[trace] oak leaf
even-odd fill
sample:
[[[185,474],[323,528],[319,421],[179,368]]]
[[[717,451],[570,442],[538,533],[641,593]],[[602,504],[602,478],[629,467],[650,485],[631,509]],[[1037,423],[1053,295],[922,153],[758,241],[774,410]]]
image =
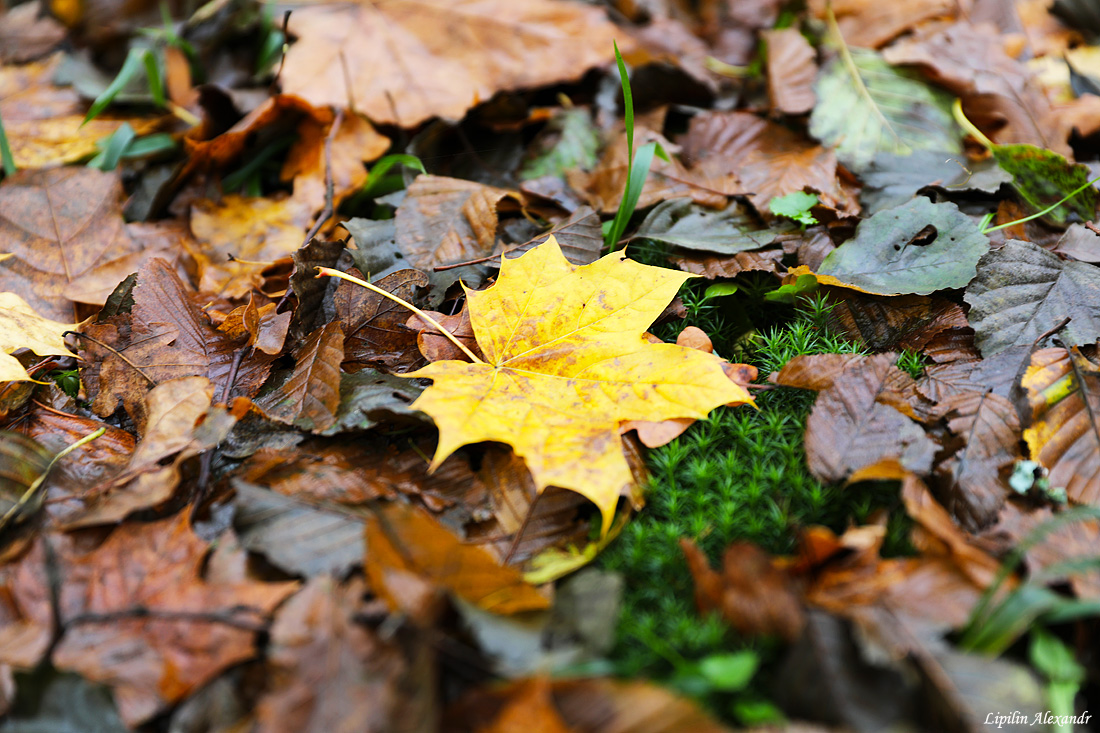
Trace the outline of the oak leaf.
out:
[[[680,417],[703,418],[717,405],[753,402],[747,391],[724,376],[720,357],[675,345],[649,343],[643,333],[691,275],[638,264],[616,251],[591,264],[575,269],[563,256],[554,237],[515,260],[503,259],[499,282],[485,291],[467,293],[471,322],[486,362],[437,361],[411,375],[435,380],[412,407],[429,413],[441,430],[433,468],[461,446],[482,441],[505,441],[525,460],[540,491],[551,485],[574,490],[592,500],[601,510],[607,531],[620,492],[633,483],[618,432],[620,422],[631,420],[657,421]]]

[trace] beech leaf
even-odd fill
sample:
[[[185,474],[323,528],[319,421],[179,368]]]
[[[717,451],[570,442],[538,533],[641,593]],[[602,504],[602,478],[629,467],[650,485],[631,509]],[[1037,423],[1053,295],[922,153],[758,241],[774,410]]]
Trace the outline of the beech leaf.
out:
[[[601,510],[607,531],[620,493],[634,483],[617,429],[626,420],[658,421],[680,417],[701,419],[717,406],[734,402],[753,403],[745,389],[726,378],[720,358],[694,349],[648,342],[643,333],[691,275],[635,263],[616,251],[589,265],[575,268],[563,256],[554,237],[515,260],[503,259],[499,281],[486,291],[468,293],[468,306],[475,335],[487,363],[438,361],[410,375],[431,378],[434,382],[412,406],[429,414],[441,431],[433,468],[461,446],[482,441],[504,441],[526,460],[539,492],[552,485],[577,491],[593,501]]]

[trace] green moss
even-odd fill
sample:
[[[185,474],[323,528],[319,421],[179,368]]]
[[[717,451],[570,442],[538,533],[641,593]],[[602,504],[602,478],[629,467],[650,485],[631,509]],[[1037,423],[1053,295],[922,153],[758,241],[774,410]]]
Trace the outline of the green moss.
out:
[[[625,579],[624,605],[612,658],[618,674],[668,680],[674,677],[674,657],[695,660],[716,652],[750,648],[758,652],[765,666],[752,688],[735,699],[712,692],[703,699],[719,713],[735,719],[734,708],[759,695],[780,649],[776,641],[740,639],[717,618],[700,618],[694,607],[692,581],[678,543],[682,537],[694,539],[717,566],[724,548],[733,540],[751,540],[774,554],[794,551],[798,527],[820,523],[840,532],[851,522],[864,522],[876,509],[900,507],[896,483],[864,484],[848,487],[822,485],[810,475],[805,463],[803,435],[815,395],[807,391],[779,388],[757,394],[758,407],[720,408],[668,445],[650,452],[648,461],[652,476],[647,492],[647,506],[598,560],[602,567],[621,573]],[[749,340],[708,329],[717,322],[739,321],[757,305],[741,303],[738,316],[731,318],[728,309],[697,302],[689,289],[685,298],[691,319],[715,338],[716,346],[744,345],[744,355],[766,375],[798,354],[858,351],[827,331],[828,306],[822,299],[812,300],[787,324],[773,327]],[[904,549],[904,512],[895,511],[887,533],[893,550]],[[665,339],[673,338],[683,323],[657,331]]]

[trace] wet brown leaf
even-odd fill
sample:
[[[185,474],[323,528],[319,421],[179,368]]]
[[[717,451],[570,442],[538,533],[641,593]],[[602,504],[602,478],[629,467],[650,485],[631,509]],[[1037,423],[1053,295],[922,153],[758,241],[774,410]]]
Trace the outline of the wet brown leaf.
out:
[[[410,311],[387,298],[351,282],[339,281],[334,298],[336,314],[343,326],[345,350],[343,368],[352,373],[370,367],[379,367],[395,373],[410,371],[422,365],[423,361],[417,347],[418,336],[416,331],[406,326]],[[428,286],[428,277],[416,270],[399,270],[372,284],[409,302],[416,302],[421,291]]]
[[[71,322],[75,320],[72,302],[63,295],[70,285],[85,278],[89,273],[111,262],[139,252],[142,247],[129,236],[123,221],[121,208],[122,190],[118,174],[77,167],[21,171],[0,182],[0,240],[4,241],[3,250],[15,255],[0,262],[0,289],[18,293],[43,317]]]
[[[952,0],[918,0],[902,3],[887,3],[874,0],[841,0],[832,4],[832,9],[835,14],[844,42],[852,46],[876,48],[927,20],[935,18],[952,16],[959,10]],[[824,0],[810,0],[811,11],[819,18],[823,18],[828,3]]]
[[[680,544],[685,554],[695,585],[695,602],[701,614],[719,610],[725,620],[741,633],[748,635],[777,635],[789,641],[796,639],[805,623],[803,607],[790,577],[782,570],[774,566],[769,556],[755,545],[745,542],[735,542],[728,547],[724,555],[722,574],[712,570],[706,557],[690,539],[681,539]]]
[[[150,524],[130,523],[115,530],[100,547],[84,554],[64,544],[54,547],[60,582],[60,623],[66,629],[51,658],[56,666],[111,685],[123,720],[133,727],[194,691],[229,666],[254,656],[254,632],[265,628],[265,616],[297,587],[297,583],[260,583],[250,580],[204,579],[202,571],[207,547],[189,528],[185,514]],[[44,590],[47,569],[39,564],[37,584]]]
[[[965,314],[959,305],[943,298],[913,295],[891,297],[867,295],[836,288],[829,293],[838,304],[831,313],[831,321],[836,329],[853,341],[864,344],[874,351],[900,351],[906,349],[919,352],[939,333],[950,328],[966,328],[968,324]]]
[[[1005,52],[1000,36],[987,26],[958,22],[947,26],[932,25],[884,51],[886,60],[893,64],[920,65],[935,82],[962,96],[964,111],[969,119],[996,142],[1001,144],[1020,143],[1034,144],[1064,155],[1073,155],[1067,143],[1068,133],[1055,118],[1049,101],[1033,76],[1023,65]]]
[[[813,143],[789,129],[746,112],[705,112],[693,118],[682,142],[684,159],[689,162],[692,171],[712,177],[733,176],[739,179],[743,190],[751,192],[751,201],[758,210],[765,212],[772,198],[806,190],[818,193],[824,205],[849,213],[858,213],[858,205],[838,181],[838,165],[835,152]]]
[[[324,431],[335,422],[340,400],[340,365],[344,355],[344,336],[340,322],[333,322],[314,332],[295,352],[295,368],[285,382],[256,400],[256,406],[269,417],[314,432]]]
[[[93,409],[101,416],[111,415],[121,400],[131,415],[137,414],[145,394],[154,384],[188,376],[206,376],[218,387],[217,397],[222,397],[231,372],[236,350],[244,345],[215,328],[190,300],[191,291],[165,261],[157,259],[139,270],[137,285],[133,289],[134,304],[131,316],[117,316],[108,323],[91,325],[85,330],[108,348],[84,339],[82,355],[91,365],[81,373],[90,395],[94,397]],[[267,376],[273,356],[252,349],[241,361],[232,387],[238,394],[253,395]]]
[[[590,68],[611,60],[615,30],[602,11],[579,4],[534,0],[401,0],[380,5],[359,5],[307,8],[296,13],[292,32],[300,39],[290,49],[282,80],[284,89],[319,106],[355,107],[375,122],[412,128],[434,116],[457,121],[475,104],[491,98],[497,91],[515,90],[577,79]]]
[[[96,142],[114,133],[125,121],[103,116],[84,124],[85,106],[73,88],[53,86],[52,81],[62,57],[58,53],[49,59],[20,66],[10,65],[0,66],[0,113],[16,166],[21,169],[45,168],[75,162],[92,156],[96,151]],[[133,118],[130,123],[140,135],[149,131],[155,126],[152,122]],[[0,27],[6,31],[13,11],[0,20]]]
[[[708,255],[704,253],[692,252],[677,253],[670,258],[680,269],[712,279],[719,278],[732,278],[741,272],[752,271],[778,272],[781,268],[780,261],[785,254],[780,248],[755,252],[741,252],[730,256]]]
[[[51,17],[41,17],[41,9],[38,3],[28,2],[0,12],[0,63],[25,63],[41,57],[57,46],[65,36],[65,28]]]
[[[419,316],[413,315],[408,320],[405,326],[417,332],[417,346],[421,354],[430,362],[450,359],[457,360],[468,360],[467,356],[449,339],[444,336],[432,325],[423,321]],[[428,315],[434,318],[442,327],[479,357],[484,358],[472,328],[468,308],[464,307],[458,314],[448,315],[432,311],[425,311]]]
[[[830,482],[844,480],[858,470],[885,460],[896,460],[906,469],[918,474],[928,474],[936,447],[920,427],[894,407],[905,408],[908,404],[908,393],[898,399],[894,385],[905,376],[893,363],[896,356],[888,353],[866,358],[852,365],[836,378],[831,386],[820,394],[808,419],[805,440],[808,467],[819,480]]]
[[[373,161],[383,155],[390,146],[390,140],[376,131],[365,117],[353,111],[347,111],[342,119],[330,146],[331,175],[333,183],[333,206],[338,206],[341,201],[367,181],[366,163]],[[305,116],[297,129],[298,139],[288,152],[281,175],[283,181],[293,181],[293,199],[304,203],[310,211],[319,211],[326,205],[326,171],[325,142],[330,132],[332,122],[328,125],[322,124],[315,116]]]

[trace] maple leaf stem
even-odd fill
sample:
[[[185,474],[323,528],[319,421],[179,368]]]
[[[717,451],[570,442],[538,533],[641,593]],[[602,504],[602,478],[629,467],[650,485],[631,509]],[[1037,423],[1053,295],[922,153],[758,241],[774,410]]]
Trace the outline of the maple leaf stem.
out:
[[[473,363],[486,364],[483,360],[478,357],[458,339],[431,316],[403,299],[368,282],[343,272],[325,267],[317,267],[318,277],[325,276],[336,277],[356,284],[379,294],[403,306],[434,327],[464,353],[468,356]]]

